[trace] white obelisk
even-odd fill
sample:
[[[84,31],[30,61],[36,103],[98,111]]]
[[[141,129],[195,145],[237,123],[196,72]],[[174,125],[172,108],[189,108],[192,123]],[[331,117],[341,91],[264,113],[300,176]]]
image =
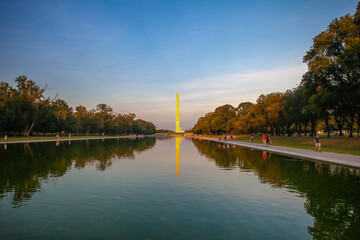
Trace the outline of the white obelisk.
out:
[[[183,133],[184,131],[183,132],[180,126],[180,115],[179,100],[179,95],[177,92],[176,99],[176,127],[175,132],[178,133]]]

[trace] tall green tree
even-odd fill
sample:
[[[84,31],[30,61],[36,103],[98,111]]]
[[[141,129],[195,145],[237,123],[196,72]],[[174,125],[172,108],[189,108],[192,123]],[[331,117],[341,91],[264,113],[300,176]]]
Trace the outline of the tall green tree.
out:
[[[53,100],[48,97],[44,99],[39,102],[39,118],[35,131],[40,132],[41,132],[45,135],[46,132],[56,132],[56,125],[57,121],[53,104]]]
[[[30,133],[38,120],[39,112],[39,103],[43,98],[43,94],[46,89],[42,88],[33,81],[29,79],[25,76],[20,76],[15,79],[16,85],[17,83],[17,88],[14,95],[14,99],[16,102],[16,117],[18,122],[21,126],[25,136],[29,136]]]
[[[56,99],[53,104],[54,110],[54,114],[56,118],[56,122],[57,130],[60,134],[62,131],[66,131],[72,129],[71,126],[73,123],[72,119],[73,111],[72,107],[69,106],[66,101],[65,101],[61,99]]]
[[[109,105],[105,104],[98,104],[96,108],[96,117],[98,117],[102,120],[104,127],[103,131],[104,130],[107,133],[114,132],[113,125],[113,120],[115,117],[113,110]]]
[[[308,64],[309,71],[315,74],[327,76],[326,80],[322,86],[332,90],[338,97],[338,118],[340,125],[344,119],[342,115],[343,111],[349,119],[350,131],[350,137],[353,137],[353,128],[355,117],[357,110],[360,106],[359,102],[360,94],[360,1],[357,7],[356,13],[353,15],[348,14],[338,19],[333,20],[329,25],[327,29],[315,37],[313,41],[313,45],[304,57],[304,61]]]
[[[15,122],[15,114],[14,103],[12,100],[12,96],[14,95],[15,91],[9,84],[5,82],[1,82],[0,85],[0,131],[3,132],[7,132],[11,129]]]
[[[79,130],[87,135],[88,135],[92,127],[92,116],[93,118],[91,111],[88,111],[85,106],[80,105],[75,108],[75,110],[76,110],[74,114],[77,119],[78,117],[79,125]]]

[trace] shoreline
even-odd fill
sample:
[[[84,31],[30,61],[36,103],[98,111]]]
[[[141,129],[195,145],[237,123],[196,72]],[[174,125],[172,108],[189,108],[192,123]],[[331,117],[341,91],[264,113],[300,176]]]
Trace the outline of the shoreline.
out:
[[[49,139],[39,139],[29,140],[9,141],[0,141],[0,145],[3,144],[9,144],[24,143],[28,143],[47,142],[51,142],[70,141],[91,140],[95,140],[114,139],[127,139],[131,138],[132,139],[136,138],[151,137],[157,137],[153,135],[142,135],[141,137],[137,136],[118,136],[120,137],[115,136],[93,137],[75,138],[71,138]]]
[[[307,160],[317,161],[321,162],[334,164],[343,166],[348,167],[360,169],[360,156],[356,155],[336,153],[330,152],[316,152],[312,150],[309,150],[297,148],[285,147],[272,145],[266,146],[256,143],[251,143],[236,141],[228,141],[220,140],[213,138],[199,137],[193,139],[198,139],[211,141],[215,142],[235,145],[248,148],[257,150],[270,152],[281,155],[299,158]]]

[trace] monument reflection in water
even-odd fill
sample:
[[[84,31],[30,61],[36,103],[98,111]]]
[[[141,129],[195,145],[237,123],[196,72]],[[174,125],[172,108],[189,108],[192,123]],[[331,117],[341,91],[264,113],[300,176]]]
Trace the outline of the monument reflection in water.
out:
[[[176,136],[175,142],[176,146],[175,145],[176,153],[176,174],[177,178],[179,178],[180,170],[180,145],[182,138],[183,137]]]

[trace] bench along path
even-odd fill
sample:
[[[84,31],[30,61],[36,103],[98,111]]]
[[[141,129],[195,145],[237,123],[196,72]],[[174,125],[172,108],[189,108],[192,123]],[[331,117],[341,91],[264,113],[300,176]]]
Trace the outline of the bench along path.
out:
[[[213,138],[197,137],[198,139],[202,139],[216,142],[233,144],[236,145],[263,151],[266,151],[278,154],[305,159],[319,161],[324,162],[341,165],[349,167],[358,168],[360,169],[360,156],[356,155],[344,154],[328,152],[315,152],[315,150],[311,150],[295,148],[286,147],[278,146],[271,145],[267,146],[261,144],[253,143],[242,142],[229,140],[227,141],[215,139]]]

